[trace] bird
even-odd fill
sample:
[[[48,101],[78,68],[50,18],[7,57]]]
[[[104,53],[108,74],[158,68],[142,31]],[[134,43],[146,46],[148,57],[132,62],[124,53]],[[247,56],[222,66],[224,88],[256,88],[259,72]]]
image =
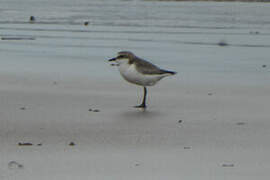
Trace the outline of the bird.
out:
[[[110,62],[114,62],[117,64],[111,64],[117,66],[120,73],[123,78],[130,83],[132,83],[143,87],[144,93],[142,103],[139,105],[133,107],[137,108],[141,108],[145,109],[147,106],[146,107],[147,90],[147,86],[153,86],[159,81],[165,77],[175,75],[177,72],[162,69],[155,65],[143,59],[136,56],[136,55],[129,51],[121,51],[117,53],[117,56],[108,60]]]

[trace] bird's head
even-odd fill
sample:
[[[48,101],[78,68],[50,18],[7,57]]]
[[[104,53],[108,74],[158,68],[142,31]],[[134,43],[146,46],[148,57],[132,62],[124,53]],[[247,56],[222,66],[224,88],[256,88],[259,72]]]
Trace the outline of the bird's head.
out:
[[[132,52],[126,51],[120,51],[122,52],[118,52],[117,56],[115,58],[109,59],[110,62],[114,62],[118,63],[115,65],[121,65],[122,63],[126,63],[131,64],[132,60],[136,57],[135,56]]]

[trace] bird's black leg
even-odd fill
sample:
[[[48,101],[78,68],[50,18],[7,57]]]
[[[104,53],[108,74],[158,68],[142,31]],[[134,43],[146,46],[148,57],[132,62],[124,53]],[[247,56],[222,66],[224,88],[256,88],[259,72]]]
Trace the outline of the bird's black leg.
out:
[[[143,100],[141,104],[142,105],[135,106],[135,108],[146,108],[146,102],[147,90],[145,86],[144,89],[144,93]]]

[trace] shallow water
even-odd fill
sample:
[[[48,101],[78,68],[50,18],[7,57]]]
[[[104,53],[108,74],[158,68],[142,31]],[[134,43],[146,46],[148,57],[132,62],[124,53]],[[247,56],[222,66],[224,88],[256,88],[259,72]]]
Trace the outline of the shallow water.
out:
[[[63,77],[68,75],[95,78],[104,78],[112,76],[118,78],[118,74],[115,69],[110,67],[106,59],[113,57],[119,50],[129,50],[146,59],[162,67],[179,72],[179,77],[173,80],[181,78],[183,83],[204,82],[223,83],[227,82],[255,84],[264,84],[269,80],[270,16],[269,3],[212,2],[168,2],[148,1],[92,0],[68,1],[60,0],[56,1],[48,0],[26,0],[22,3],[17,0],[6,0],[1,2],[0,13],[0,38],[1,63],[0,72],[5,73],[31,73]],[[36,20],[33,24],[29,22],[29,16],[35,16]],[[83,25],[85,21],[89,22],[88,26]],[[225,43],[226,46],[220,46],[219,43]]]

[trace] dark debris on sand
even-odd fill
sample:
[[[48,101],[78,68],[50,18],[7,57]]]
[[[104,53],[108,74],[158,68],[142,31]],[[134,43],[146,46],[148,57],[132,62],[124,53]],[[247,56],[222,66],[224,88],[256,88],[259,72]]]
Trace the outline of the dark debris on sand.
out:
[[[218,45],[221,46],[228,46],[229,44],[224,40],[220,40],[222,41],[218,42]]]
[[[23,167],[23,165],[15,161],[10,161],[8,164],[8,168],[11,169],[22,169]]]
[[[30,16],[29,21],[30,22],[32,23],[35,22],[36,18],[34,16]]]
[[[37,38],[33,37],[29,36],[30,37],[1,37],[1,40],[11,40],[9,41],[14,40],[34,40]]]
[[[34,144],[29,142],[20,142],[19,141],[18,146],[34,146]],[[37,146],[42,146],[43,144],[42,143],[38,143],[38,144],[35,145]]]
[[[24,106],[19,108],[21,109],[19,110],[26,110],[26,107]]]
[[[70,142],[69,145],[70,146],[75,146],[76,144],[74,142]]]
[[[225,163],[221,165],[223,166],[221,167],[234,167],[234,164],[230,163],[229,164]]]
[[[19,141],[18,146],[33,146],[33,144],[28,142],[20,142]]]
[[[100,112],[100,110],[98,109],[91,109],[91,108],[87,111],[94,112]]]
[[[246,122],[237,122],[236,125],[240,126],[245,125],[246,125]]]

